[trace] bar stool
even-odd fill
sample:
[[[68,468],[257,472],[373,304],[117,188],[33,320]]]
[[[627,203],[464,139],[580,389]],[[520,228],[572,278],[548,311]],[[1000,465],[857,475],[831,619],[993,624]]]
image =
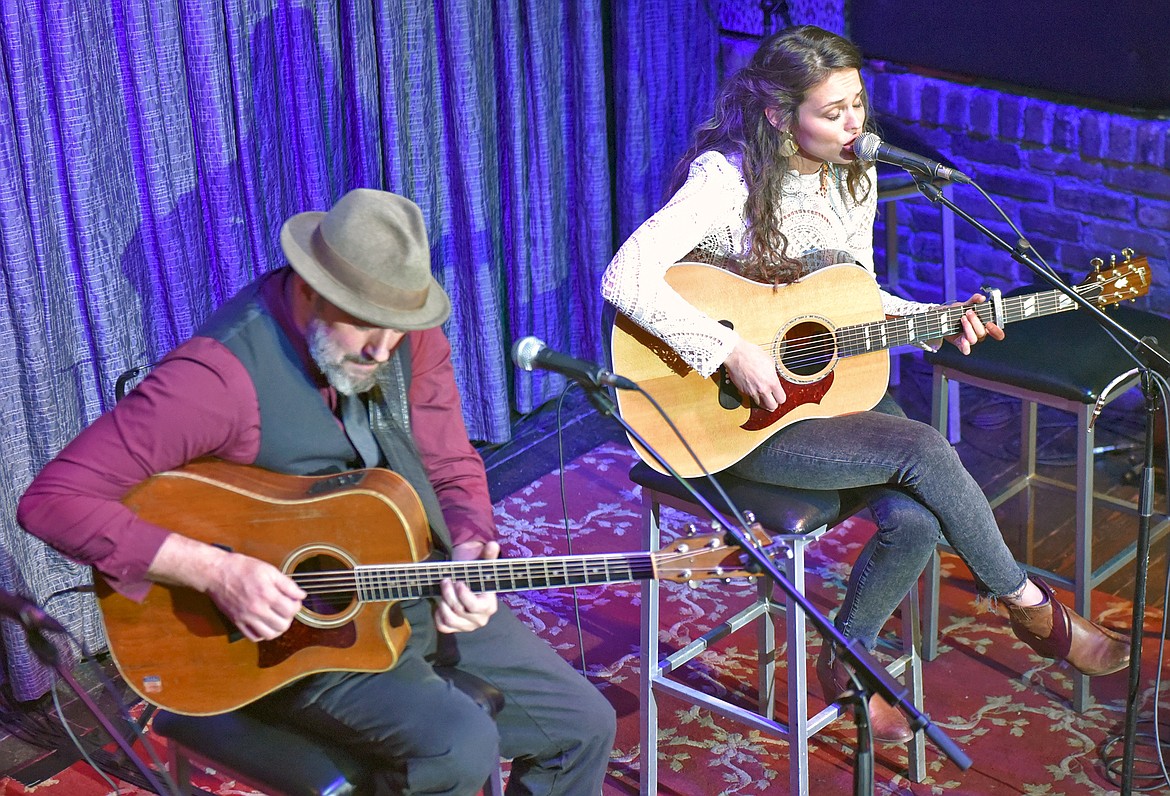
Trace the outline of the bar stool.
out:
[[[1025,570],[1073,590],[1076,612],[1089,618],[1091,611],[1091,592],[1097,585],[1135,559],[1135,543],[1131,543],[1104,562],[1094,566],[1093,523],[1094,503],[1101,503],[1137,516],[1138,505],[1094,490],[1095,437],[1094,417],[1108,404],[1139,382],[1132,360],[1125,356],[1086,312],[1068,312],[1030,320],[1009,330],[1005,341],[977,345],[967,357],[949,344],[925,357],[933,366],[932,423],[943,432],[952,413],[948,400],[949,388],[961,382],[1021,400],[1021,449],[1018,467],[1005,485],[1000,478],[984,488],[994,509],[1021,492],[1026,502]],[[1071,577],[1051,571],[1053,565],[1034,561],[1034,493],[1037,486],[1069,492],[1075,496],[1075,562]],[[1041,405],[1067,412],[1076,417],[1076,477],[1073,483],[1037,473],[1037,407]],[[1112,307],[1113,318],[1139,336],[1150,335],[1170,342],[1170,320],[1132,307]],[[923,656],[927,661],[937,656],[939,571],[937,559],[928,567]],[[1089,678],[1075,673],[1072,704],[1079,713],[1090,704]],[[1170,519],[1163,515],[1150,529],[1154,542],[1170,530]]]
[[[641,794],[657,794],[658,711],[656,694],[665,693],[770,734],[787,738],[790,748],[790,791],[794,794],[809,794],[808,739],[843,714],[843,708],[836,702],[809,716],[806,617],[790,598],[772,598],[770,583],[761,582],[754,602],[683,648],[659,659],[660,595],[658,581],[647,581],[642,585],[641,720]],[[718,478],[738,506],[753,511],[769,535],[790,545],[793,557],[780,563],[782,571],[801,593],[805,589],[805,550],[853,512],[857,498],[850,493],[790,489],[751,482],[721,473]],[[758,711],[748,710],[668,677],[724,636],[750,626],[755,626],[759,661]],[[647,550],[656,551],[661,547],[660,511],[664,505],[692,513],[700,508],[691,495],[671,478],[640,462],[631,470],[630,479],[641,487]],[[893,676],[904,676],[914,705],[921,711],[923,703],[922,669],[918,648],[920,633],[917,586],[913,587],[901,608],[902,632],[897,658],[887,668]],[[777,649],[773,616],[786,613],[788,721],[775,719],[774,698]],[[919,730],[909,745],[909,778],[920,782],[926,775],[924,734]],[[719,505],[710,484],[697,478],[690,482],[715,505]]]

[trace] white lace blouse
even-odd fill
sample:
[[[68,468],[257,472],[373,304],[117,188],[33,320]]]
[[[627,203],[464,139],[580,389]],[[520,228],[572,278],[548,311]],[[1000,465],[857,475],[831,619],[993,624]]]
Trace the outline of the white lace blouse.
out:
[[[666,205],[640,226],[619,249],[602,277],[602,296],[640,326],[664,341],[701,375],[709,376],[724,362],[739,336],[702,312],[669,287],[664,278],[669,267],[685,258],[731,267],[745,259],[750,246],[743,211],[748,192],[736,157],[709,150],[693,160],[685,183]],[[790,171],[783,184],[781,227],[788,240],[788,254],[797,257],[819,251],[843,250],[873,273],[873,225],[876,212],[876,173],[871,169],[869,175],[873,187],[862,202],[855,202],[844,188],[844,172],[834,170],[823,192],[821,174],[801,175]],[[904,300],[882,291],[883,308],[887,315],[904,315],[934,306]]]

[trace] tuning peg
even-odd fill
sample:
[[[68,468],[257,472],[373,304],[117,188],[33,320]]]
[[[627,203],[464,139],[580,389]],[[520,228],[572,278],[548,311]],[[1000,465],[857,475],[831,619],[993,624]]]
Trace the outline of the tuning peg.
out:
[[[757,520],[756,516],[753,511],[749,510],[745,510],[743,513],[744,521],[749,525],[754,524]]]
[[[695,536],[698,532],[697,528],[694,523],[689,523],[686,527],[685,531],[687,536]]]
[[[1091,267],[1096,271],[1100,271],[1105,262],[1099,257],[1094,257],[1090,262]]]
[[[1126,262],[1130,261],[1135,252],[1132,248],[1127,247],[1122,249],[1122,254],[1124,257]]]

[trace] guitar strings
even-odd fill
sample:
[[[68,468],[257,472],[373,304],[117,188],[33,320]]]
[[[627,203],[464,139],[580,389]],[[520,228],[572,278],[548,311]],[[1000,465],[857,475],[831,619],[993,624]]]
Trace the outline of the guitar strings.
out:
[[[319,596],[346,594],[382,588],[416,589],[436,586],[440,580],[447,578],[475,583],[497,583],[518,581],[525,583],[550,580],[581,580],[577,585],[590,585],[589,577],[611,577],[614,570],[633,579],[644,579],[658,573],[662,576],[668,573],[693,578],[724,577],[745,577],[749,574],[741,570],[726,571],[721,567],[682,567],[677,564],[696,558],[694,552],[663,552],[643,555],[612,554],[604,556],[552,558],[536,561],[516,559],[358,566],[354,569],[330,570],[292,574],[293,579],[310,595]],[[510,586],[519,590],[523,586]],[[720,552],[730,548],[719,548]]]
[[[944,336],[957,326],[968,309],[974,309],[984,323],[994,320],[994,307],[989,301],[978,305],[948,306],[910,316],[882,320],[782,341],[778,344],[784,349],[782,357],[772,356],[793,370],[827,365],[844,352],[848,355],[879,350],[867,344],[868,340],[883,336],[872,331],[881,327],[892,328],[895,333],[884,336],[895,341],[881,348],[893,347],[900,340],[910,343],[909,328],[913,319],[915,327],[923,327],[923,318],[945,319],[937,328],[937,336]],[[1003,299],[1005,320],[1011,321],[1020,320],[1028,315],[1022,309],[1025,304],[1032,303],[1037,305],[1032,314],[1049,314],[1071,300],[1058,291],[1010,297]],[[1099,284],[1076,286],[1075,291],[1081,296],[1101,289]],[[771,351],[777,347],[776,341],[757,345],[762,349]],[[898,335],[899,327],[905,336]]]

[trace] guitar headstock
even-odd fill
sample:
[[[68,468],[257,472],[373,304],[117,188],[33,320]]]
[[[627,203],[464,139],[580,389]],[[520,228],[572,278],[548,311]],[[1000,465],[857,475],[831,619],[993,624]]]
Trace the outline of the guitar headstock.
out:
[[[1106,263],[1100,258],[1095,258],[1090,262],[1094,269],[1080,285],[1082,295],[1092,300],[1100,306],[1105,306],[1128,300],[1133,300],[1147,294],[1151,283],[1151,275],[1146,256],[1135,257],[1132,249],[1126,248],[1122,250],[1123,261],[1119,263],[1116,255],[1111,255],[1108,269],[1104,267]]]
[[[662,548],[655,556],[657,577],[662,580],[693,583],[702,580],[716,578],[722,579],[755,577],[759,574],[746,569],[747,557],[736,544],[728,544],[725,534],[709,534],[683,537]],[[756,523],[752,528],[754,541],[758,547],[768,547],[772,540]]]

